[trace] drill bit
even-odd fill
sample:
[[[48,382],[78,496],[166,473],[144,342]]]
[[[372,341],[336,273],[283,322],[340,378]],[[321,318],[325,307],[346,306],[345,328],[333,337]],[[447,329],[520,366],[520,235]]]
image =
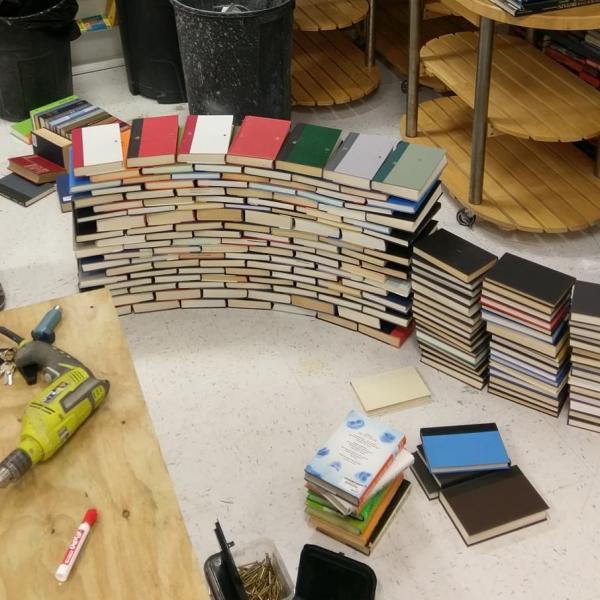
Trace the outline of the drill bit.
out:
[[[32,461],[28,454],[21,449],[16,449],[9,454],[0,464],[0,488],[6,487],[10,483],[19,479],[32,465]]]

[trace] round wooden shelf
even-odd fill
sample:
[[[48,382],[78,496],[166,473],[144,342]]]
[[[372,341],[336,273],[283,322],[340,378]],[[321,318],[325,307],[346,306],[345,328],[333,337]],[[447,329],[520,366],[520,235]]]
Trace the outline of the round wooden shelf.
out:
[[[378,87],[380,79],[379,69],[375,66],[370,68],[365,65],[365,55],[352,41],[347,35],[340,31],[318,32],[305,32],[294,30],[294,46],[292,64],[292,98],[294,106],[304,106],[308,107],[344,104],[361,99],[373,92]]]
[[[376,16],[375,25],[376,29],[375,40],[376,51],[395,71],[404,77],[408,72],[409,24],[409,2],[399,2],[395,0],[379,0],[376,4]],[[425,19],[423,23],[423,40],[427,41],[448,34],[470,28],[467,22],[458,17],[450,16],[440,16],[442,17]],[[426,75],[422,68],[421,79],[421,84],[438,91],[444,90],[446,86],[437,78]],[[425,8],[430,7],[433,3],[427,3]]]
[[[294,24],[297,29],[310,32],[335,30],[350,27],[362,21],[367,17],[369,10],[369,3],[365,0],[297,0],[294,12]]]
[[[451,0],[452,3],[462,6],[464,10],[499,22],[528,28],[558,30],[583,30],[600,28],[600,9],[597,4],[567,9],[544,12],[518,17],[514,17],[502,9],[496,6],[489,0]]]
[[[482,204],[476,205],[468,203],[472,123],[472,111],[459,97],[447,97],[421,103],[419,114],[419,135],[413,141],[444,148],[448,155],[448,164],[442,176],[443,181],[457,201],[482,219],[493,223],[504,229],[544,233],[560,233],[586,229],[600,222],[600,179],[593,175],[593,161],[571,144],[547,143],[500,135],[488,139]],[[401,131],[405,131],[405,117],[401,124]]]
[[[522,39],[514,36],[495,35],[488,119],[494,130],[517,137],[549,142],[571,142],[600,136],[600,95],[596,90]],[[421,50],[422,63],[427,73],[438,78],[472,108],[474,104],[478,46],[478,34],[473,31],[441,36],[429,41]]]

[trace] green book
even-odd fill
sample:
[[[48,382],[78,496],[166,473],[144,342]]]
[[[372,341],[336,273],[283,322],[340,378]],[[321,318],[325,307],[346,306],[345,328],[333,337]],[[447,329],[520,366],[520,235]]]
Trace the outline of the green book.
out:
[[[31,117],[17,123],[15,123],[11,126],[11,134],[22,141],[26,143],[31,145],[31,136],[33,127]]]
[[[409,143],[401,141],[385,160],[375,175],[372,181],[372,189],[380,191],[409,200],[418,201],[422,199],[439,177],[446,164],[445,150],[423,145]]]
[[[275,168],[315,177],[322,177],[324,167],[328,160],[340,143],[342,131],[338,129],[308,124],[296,124],[283,145],[276,159]]]
[[[317,517],[326,520],[351,532],[361,534],[369,523],[370,517],[372,516],[388,490],[390,483],[383,488],[368,501],[358,515],[345,516],[340,514],[337,510],[322,497],[309,491],[305,502],[307,513]]]
[[[60,106],[68,102],[78,99],[78,96],[74,95],[71,95],[40,107],[30,110],[30,116],[32,123],[34,129],[38,129],[39,125],[36,120],[37,115],[38,115],[49,110]]]

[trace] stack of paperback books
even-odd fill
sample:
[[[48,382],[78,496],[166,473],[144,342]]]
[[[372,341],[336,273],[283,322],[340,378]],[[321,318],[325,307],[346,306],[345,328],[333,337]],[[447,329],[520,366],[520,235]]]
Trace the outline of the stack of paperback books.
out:
[[[572,368],[569,380],[570,391],[568,423],[574,426],[595,431],[600,431],[600,284],[577,281],[574,288],[572,303],[570,323],[570,341],[572,349]]]
[[[376,420],[356,411],[351,411],[343,422],[305,468],[305,478],[308,491],[305,510],[314,526],[321,532],[368,555],[374,548],[398,511],[410,488],[410,482],[404,479],[404,471],[409,468],[413,461],[411,454],[403,449],[406,441],[404,434]]]
[[[426,428],[421,429],[421,443],[414,454],[415,462],[411,468],[417,480],[430,500],[438,498],[466,544],[471,545],[546,519],[548,506],[517,466],[512,466],[496,423],[477,424]]]
[[[351,133],[344,137],[341,130],[281,120],[247,116],[232,141],[232,116],[188,116],[180,141],[177,115],[134,119],[126,146],[116,124],[74,129],[70,193],[74,207],[75,239],[81,289],[109,286],[120,314],[179,308],[217,307],[273,309],[313,316],[398,346],[412,330],[412,301],[409,268],[414,243],[434,230],[442,192],[439,177],[446,162],[443,151],[375,135]]]
[[[486,276],[483,285],[483,317],[491,334],[490,371],[489,392],[557,417],[567,397],[567,384],[569,369],[569,335],[567,323],[570,308],[571,290],[575,280],[567,275],[508,253],[506,253]]]
[[[478,389],[482,389],[487,381],[488,371],[489,337],[481,317],[481,292],[484,274],[495,264],[497,257],[445,230],[439,230],[431,235],[420,240],[415,246],[412,264],[413,310],[423,362]]]

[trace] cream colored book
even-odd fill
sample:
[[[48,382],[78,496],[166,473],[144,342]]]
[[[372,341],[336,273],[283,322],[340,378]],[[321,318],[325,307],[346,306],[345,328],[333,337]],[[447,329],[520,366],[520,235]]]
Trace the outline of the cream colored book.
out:
[[[406,367],[374,375],[351,379],[351,384],[363,408],[367,414],[381,413],[396,408],[424,400],[430,397],[430,391],[415,367]]]

